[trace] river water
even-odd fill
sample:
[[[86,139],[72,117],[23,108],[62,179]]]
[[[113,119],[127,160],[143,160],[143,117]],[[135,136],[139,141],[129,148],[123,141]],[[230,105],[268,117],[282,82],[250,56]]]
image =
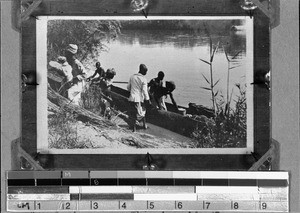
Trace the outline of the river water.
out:
[[[199,36],[192,35],[187,32],[173,30],[169,33],[153,30],[145,32],[144,30],[123,30],[121,34],[115,40],[105,43],[109,51],[101,53],[100,59],[103,68],[105,69],[114,67],[117,73],[113,81],[128,82],[131,75],[138,72],[138,68],[141,63],[145,64],[149,68],[146,77],[148,81],[157,76],[158,71],[163,71],[165,75],[164,81],[174,81],[176,85],[176,89],[173,93],[175,99],[178,105],[186,106],[190,103],[194,103],[210,107],[212,107],[211,92],[201,87],[210,87],[203,75],[210,81],[210,66],[198,59],[209,60],[210,56],[210,41],[209,37],[203,35]],[[229,58],[233,58],[237,54],[230,66],[237,67],[230,70],[229,87],[229,93],[232,93],[233,101],[239,93],[235,84],[245,85],[246,79],[246,34],[242,31],[234,32],[226,33],[226,35],[212,35],[212,43],[214,48],[219,42],[219,47],[213,60],[213,78],[214,82],[219,81],[213,90],[219,91],[218,95],[219,99],[226,98],[227,92],[227,86],[228,64],[224,50],[228,52]],[[126,89],[126,84],[117,83],[115,85]]]

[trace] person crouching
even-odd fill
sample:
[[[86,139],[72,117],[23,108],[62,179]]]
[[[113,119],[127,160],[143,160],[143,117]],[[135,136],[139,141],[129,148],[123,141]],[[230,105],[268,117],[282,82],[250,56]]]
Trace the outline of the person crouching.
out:
[[[105,77],[101,78],[99,85],[102,93],[101,102],[100,101],[101,110],[102,114],[109,119],[111,119],[111,106],[110,102],[112,102],[111,96],[111,92],[112,80],[116,74],[114,68],[113,68],[106,70],[106,74]]]

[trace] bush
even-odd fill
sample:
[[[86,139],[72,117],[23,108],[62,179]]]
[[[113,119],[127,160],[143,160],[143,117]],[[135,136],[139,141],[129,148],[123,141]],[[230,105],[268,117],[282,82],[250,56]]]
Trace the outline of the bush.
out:
[[[106,117],[110,119],[112,114],[111,109],[109,98],[103,94],[103,92],[98,84],[90,84],[92,85],[87,85],[84,91],[81,95],[82,107],[96,114],[97,115]]]
[[[246,147],[247,128],[246,119],[246,112],[247,108],[246,103],[246,94],[245,90],[241,88],[239,84],[237,84],[239,91],[239,96],[238,96],[235,104],[235,108],[231,108],[230,110],[227,110],[228,107],[223,100],[217,103],[217,111],[215,117],[206,121],[204,127],[200,129],[195,130],[192,134],[192,136],[195,140],[195,147],[200,148],[225,148],[234,147],[232,148]]]
[[[82,103],[83,108],[84,108],[98,115],[99,115],[102,113],[101,106],[101,97],[102,99],[101,92],[102,92],[99,86],[94,85],[92,86],[87,86],[83,93],[82,91],[81,97]]]

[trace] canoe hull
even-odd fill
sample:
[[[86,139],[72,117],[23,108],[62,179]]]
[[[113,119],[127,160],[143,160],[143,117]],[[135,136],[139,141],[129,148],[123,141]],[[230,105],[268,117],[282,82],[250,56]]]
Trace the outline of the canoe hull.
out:
[[[205,124],[205,120],[208,119],[206,116],[201,116],[207,118],[200,121],[174,112],[154,109],[149,107],[146,114],[146,121],[153,124],[164,128],[182,135],[186,136],[191,137],[192,133],[197,129],[202,129]],[[124,112],[128,111],[129,105],[128,99],[129,95],[129,92],[117,87],[112,88],[111,96],[114,104],[117,109]]]

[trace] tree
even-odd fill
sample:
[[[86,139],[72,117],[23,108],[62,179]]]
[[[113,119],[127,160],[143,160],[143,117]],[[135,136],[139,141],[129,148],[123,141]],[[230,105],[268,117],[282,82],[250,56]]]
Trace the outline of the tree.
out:
[[[64,55],[64,51],[68,44],[72,43],[78,45],[79,49],[77,55],[78,59],[81,61],[89,61],[99,56],[100,52],[107,51],[107,47],[105,46],[104,41],[110,41],[111,39],[115,39],[117,35],[120,31],[121,26],[119,22],[114,20],[50,20],[47,25],[48,29],[47,39],[48,51],[48,60],[54,60],[60,55]]]

